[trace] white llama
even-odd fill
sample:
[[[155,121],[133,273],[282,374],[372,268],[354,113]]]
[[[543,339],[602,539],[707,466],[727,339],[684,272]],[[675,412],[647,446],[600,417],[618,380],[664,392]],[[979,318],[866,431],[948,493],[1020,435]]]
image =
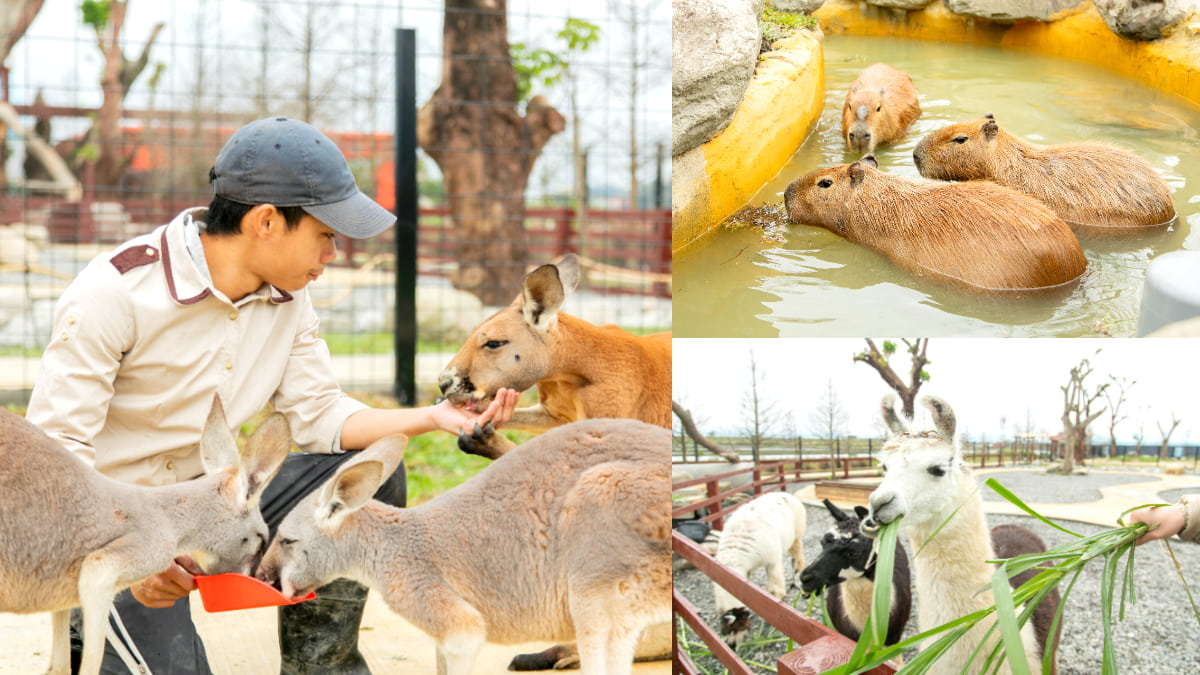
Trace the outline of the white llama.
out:
[[[782,598],[786,590],[784,552],[789,550],[798,571],[804,568],[802,543],[806,524],[805,507],[799,499],[787,492],[773,492],[758,497],[746,503],[726,520],[715,558],[721,563],[744,578],[748,578],[751,571],[761,567],[766,567],[767,579],[766,591],[777,598]],[[727,643],[736,649],[748,630],[750,615],[749,610],[719,584],[714,581],[714,598],[719,621],[719,630]]]
[[[903,516],[901,525],[910,540],[918,601],[918,626],[922,632],[994,604],[990,583],[996,567],[987,560],[1046,550],[1044,544],[1031,532],[1018,526],[1002,525],[989,532],[972,472],[963,460],[955,435],[955,417],[950,407],[941,399],[926,396],[921,403],[931,411],[935,430],[914,431],[894,410],[896,396],[892,393],[883,400],[883,415],[891,434],[880,452],[880,462],[885,474],[880,486],[870,495],[871,518],[878,523],[889,523]],[[1042,656],[1050,623],[1060,601],[1056,590],[1045,598],[1021,634],[1031,672],[1041,672]],[[981,622],[938,659],[930,673],[961,673],[991,623]],[[1014,588],[1037,572],[1031,570],[1011,580]],[[986,656],[979,656],[967,672],[978,673]],[[931,538],[936,528],[949,518],[945,526]],[[1056,654],[1049,671],[1056,672]],[[1000,672],[1009,673],[1006,662]]]

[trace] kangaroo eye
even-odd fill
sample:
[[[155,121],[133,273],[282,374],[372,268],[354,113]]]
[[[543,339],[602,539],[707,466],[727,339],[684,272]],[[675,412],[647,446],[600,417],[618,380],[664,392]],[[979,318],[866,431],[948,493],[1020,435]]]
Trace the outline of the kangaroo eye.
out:
[[[941,477],[945,475],[945,470],[940,466],[932,466],[927,469],[928,473],[936,477]]]
[[[485,343],[485,348],[494,350],[506,345],[509,341],[495,340],[490,340]]]
[[[881,110],[881,105],[880,105],[876,107],[876,112],[880,112]]]
[[[952,141],[957,144],[961,144],[965,143],[968,139],[966,135],[960,135],[953,138]]]
[[[827,178],[826,178],[819,181],[817,185],[821,188],[828,188],[832,186],[832,180]]]

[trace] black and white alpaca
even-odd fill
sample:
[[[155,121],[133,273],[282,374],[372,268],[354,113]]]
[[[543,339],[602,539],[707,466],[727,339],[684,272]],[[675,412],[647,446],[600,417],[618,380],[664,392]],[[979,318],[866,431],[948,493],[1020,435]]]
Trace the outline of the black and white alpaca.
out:
[[[886,475],[870,497],[870,519],[885,524],[902,517],[901,525],[916,553],[913,564],[917,586],[919,630],[924,631],[994,604],[990,583],[996,567],[986,561],[1047,550],[1043,542],[1034,533],[1015,525],[1000,525],[989,532],[973,474],[963,460],[955,435],[955,416],[949,405],[937,397],[925,397],[921,403],[931,411],[935,429],[916,431],[895,412],[895,394],[883,400],[882,411],[891,435],[881,449],[880,462]],[[1045,598],[1021,633],[1031,672],[1040,672],[1049,627],[1060,600],[1056,590]],[[937,660],[930,673],[961,673],[991,623],[981,622]],[[1031,570],[1010,580],[1014,588],[1037,572]],[[983,655],[966,672],[977,672],[982,667]],[[1056,671],[1056,654],[1051,660],[1050,674]],[[1000,672],[1009,673],[1007,662]],[[1056,653],[1058,635],[1052,642]]]
[[[854,514],[845,513],[826,498],[824,504],[835,520],[834,525],[821,537],[821,554],[800,573],[802,589],[806,595],[825,587],[826,608],[836,630],[853,640],[859,639],[870,609],[874,591],[875,557],[871,555],[873,541],[860,530],[861,521],[867,517],[869,511],[863,506],[854,506]],[[891,604],[885,643],[890,645],[900,641],[912,610],[911,580],[908,557],[903,546],[897,541],[892,579]]]
[[[806,524],[805,507],[799,499],[787,492],[772,492],[752,499],[726,519],[715,559],[737,574],[748,579],[751,571],[761,567],[766,567],[767,579],[766,591],[777,598],[782,598],[786,591],[784,551],[789,551],[798,571],[804,567],[802,543]],[[719,622],[719,632],[727,643],[736,649],[748,630],[750,621],[750,611],[719,584],[714,581],[714,599]]]

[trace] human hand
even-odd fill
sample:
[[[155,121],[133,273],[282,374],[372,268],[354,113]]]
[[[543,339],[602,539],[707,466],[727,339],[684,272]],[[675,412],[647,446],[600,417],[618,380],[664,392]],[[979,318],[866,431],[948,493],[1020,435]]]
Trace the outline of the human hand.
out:
[[[186,596],[197,587],[193,576],[202,573],[196,563],[186,556],[180,556],[165,570],[134,585],[130,589],[133,597],[145,606],[152,608],[164,608],[173,606],[178,599]]]
[[[482,426],[491,421],[493,428],[499,428],[512,419],[520,393],[514,389],[500,388],[489,405],[483,412],[477,413],[470,409],[457,406],[445,399],[431,408],[436,427],[455,434],[461,432],[471,433],[476,425]]]
[[[1131,512],[1128,516],[1130,523],[1143,523],[1149,526],[1150,530],[1136,541],[1137,545],[1141,545],[1147,542],[1168,537],[1179,533],[1185,525],[1185,508],[1181,503],[1172,506],[1156,507],[1148,507]]]

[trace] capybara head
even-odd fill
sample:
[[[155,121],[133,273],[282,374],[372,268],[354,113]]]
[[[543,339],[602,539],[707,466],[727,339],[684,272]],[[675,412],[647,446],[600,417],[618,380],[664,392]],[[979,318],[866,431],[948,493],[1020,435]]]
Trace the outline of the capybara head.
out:
[[[953,124],[931,133],[920,141],[913,153],[915,165],[923,177],[941,180],[979,180],[993,178],[992,159],[998,151],[996,140],[999,133],[999,127],[993,115],[989,112],[982,119]]]
[[[865,180],[867,171],[877,169],[877,162],[873,155],[868,154],[855,163],[815,171],[795,180],[786,187],[784,202],[790,219],[795,222],[824,227],[842,236],[847,236],[845,219],[851,210],[849,203],[854,199],[854,192]]]
[[[887,64],[877,63],[864,70],[850,87],[843,105],[842,133],[849,149],[854,152],[862,154],[874,152],[876,147],[899,140],[921,113],[916,90],[908,74]]]

